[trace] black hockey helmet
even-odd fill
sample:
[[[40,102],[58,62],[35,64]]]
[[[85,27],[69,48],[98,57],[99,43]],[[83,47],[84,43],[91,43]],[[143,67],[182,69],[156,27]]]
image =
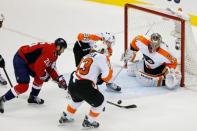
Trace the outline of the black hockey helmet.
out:
[[[55,43],[56,46],[60,46],[60,49],[65,48],[66,50],[67,46],[67,42],[62,38],[57,38],[54,43]]]

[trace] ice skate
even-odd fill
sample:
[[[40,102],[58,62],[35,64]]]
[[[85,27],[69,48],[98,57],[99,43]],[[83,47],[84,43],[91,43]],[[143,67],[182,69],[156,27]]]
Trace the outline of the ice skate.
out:
[[[68,116],[64,111],[60,119],[59,120],[60,125],[61,124],[71,122],[75,121],[73,120],[75,119],[68,117]]]
[[[30,95],[28,99],[28,103],[42,104],[44,103],[44,100],[36,96]]]
[[[98,128],[99,127],[99,123],[95,121],[93,121],[91,122],[88,118],[88,116],[85,116],[85,118],[82,124],[83,127],[86,128]]]
[[[119,92],[121,91],[121,87],[114,83],[110,83],[106,84],[107,88],[114,91]]]

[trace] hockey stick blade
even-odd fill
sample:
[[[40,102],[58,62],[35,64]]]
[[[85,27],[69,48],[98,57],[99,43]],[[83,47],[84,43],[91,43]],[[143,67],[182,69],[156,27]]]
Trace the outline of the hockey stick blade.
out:
[[[118,107],[128,109],[133,108],[137,108],[137,105],[133,104],[125,106],[122,106],[109,101],[107,101],[107,103]]]

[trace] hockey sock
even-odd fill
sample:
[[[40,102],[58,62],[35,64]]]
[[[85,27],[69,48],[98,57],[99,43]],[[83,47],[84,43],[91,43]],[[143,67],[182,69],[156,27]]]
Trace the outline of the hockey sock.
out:
[[[30,95],[34,96],[38,96],[39,93],[41,89],[37,89],[33,87],[32,88]]]
[[[15,96],[12,92],[11,90],[11,88],[3,97],[3,101],[6,102],[4,101],[8,101],[16,97]]]

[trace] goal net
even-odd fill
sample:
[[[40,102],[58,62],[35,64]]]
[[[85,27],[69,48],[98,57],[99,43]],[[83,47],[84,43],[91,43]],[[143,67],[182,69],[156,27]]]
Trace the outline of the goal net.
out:
[[[177,57],[178,61],[178,70],[180,70],[182,77],[180,82],[180,86],[192,86],[197,84],[197,44],[194,37],[188,16],[180,12],[167,8],[158,8],[151,6],[142,6],[130,4],[126,4],[125,7],[125,50],[128,48],[131,41],[135,36],[139,35],[143,35],[149,37],[153,33],[157,33],[161,34],[162,38],[162,39],[169,47],[172,53]]]

